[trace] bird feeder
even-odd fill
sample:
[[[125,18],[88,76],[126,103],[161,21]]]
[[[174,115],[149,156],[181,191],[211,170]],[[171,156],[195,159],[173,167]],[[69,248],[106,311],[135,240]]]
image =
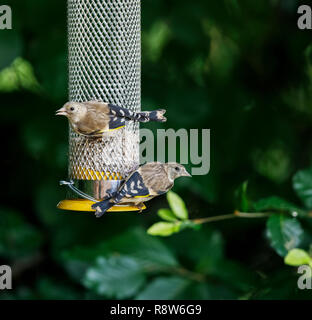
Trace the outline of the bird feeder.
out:
[[[68,0],[68,33],[69,67],[69,100],[80,102],[95,100],[112,103],[137,112],[141,110],[141,7],[140,0]],[[62,182],[69,186],[67,198],[58,204],[58,208],[67,210],[92,211],[91,205],[117,189],[125,178],[139,166],[139,123],[130,121],[124,128],[113,131],[110,135],[99,138],[92,138],[79,135],[69,128],[69,163],[68,174],[69,182]],[[135,211],[136,207],[119,205],[109,209],[113,211]]]

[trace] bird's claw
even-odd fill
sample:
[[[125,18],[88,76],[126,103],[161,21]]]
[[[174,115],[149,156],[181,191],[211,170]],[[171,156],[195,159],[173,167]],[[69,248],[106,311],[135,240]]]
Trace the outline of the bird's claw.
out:
[[[142,204],[137,204],[136,207],[139,211],[138,212],[138,213],[142,213],[142,212],[144,208],[144,204],[140,203]]]

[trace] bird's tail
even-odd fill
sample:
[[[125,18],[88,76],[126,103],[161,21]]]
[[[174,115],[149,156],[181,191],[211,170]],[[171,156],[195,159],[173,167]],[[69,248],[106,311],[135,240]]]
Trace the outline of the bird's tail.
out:
[[[151,121],[162,122],[166,122],[167,120],[167,119],[164,115],[166,112],[166,110],[162,109],[157,109],[159,110],[150,111],[146,111],[142,112],[134,113],[134,118],[132,119],[141,122],[147,122]]]
[[[166,110],[162,109],[154,110],[155,111],[134,112],[128,109],[124,108],[111,104],[109,104],[110,110],[112,116],[117,116],[126,118],[140,122],[146,122],[153,121],[162,122],[166,122],[166,117],[164,117]]]
[[[101,217],[105,212],[113,206],[114,206],[115,203],[110,200],[112,199],[107,199],[105,200],[99,201],[92,205],[92,209],[94,209],[96,210],[95,214],[97,218]]]

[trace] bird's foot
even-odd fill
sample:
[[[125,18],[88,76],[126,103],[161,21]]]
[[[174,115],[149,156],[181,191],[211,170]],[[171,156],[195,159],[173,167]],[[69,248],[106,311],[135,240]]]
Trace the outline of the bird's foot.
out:
[[[143,211],[145,206],[144,207],[144,203],[140,203],[135,205],[138,210],[139,208],[139,213],[143,213],[141,212]]]

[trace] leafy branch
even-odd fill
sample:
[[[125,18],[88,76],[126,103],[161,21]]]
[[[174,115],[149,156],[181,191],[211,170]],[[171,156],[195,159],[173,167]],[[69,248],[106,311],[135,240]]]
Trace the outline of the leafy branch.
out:
[[[293,187],[294,191],[304,204],[304,207],[296,205],[282,198],[275,196],[268,197],[255,202],[250,201],[247,196],[247,182],[244,182],[239,189],[237,194],[239,199],[238,206],[243,210],[236,210],[232,213],[201,218],[193,219],[189,219],[189,213],[183,200],[178,195],[171,191],[167,195],[167,199],[170,207],[158,210],[158,216],[163,220],[151,226],[147,231],[148,234],[155,236],[168,236],[181,231],[187,228],[198,229],[204,224],[225,220],[241,218],[253,219],[262,218],[268,218],[266,224],[266,236],[275,252],[283,257],[288,257],[285,261],[286,265],[289,259],[288,254],[293,250],[302,250],[297,249],[302,242],[304,235],[304,231],[299,220],[312,217],[312,168],[300,171],[293,176]]]
[[[156,236],[168,236],[178,232],[186,228],[198,229],[202,224],[231,219],[236,218],[262,218],[269,217],[273,212],[242,212],[235,209],[234,213],[202,218],[194,219],[189,219],[189,214],[184,202],[175,192],[169,191],[167,195],[167,199],[170,207],[170,209],[160,209],[158,212],[159,217],[165,221],[158,222],[151,226],[147,231],[148,234]]]

